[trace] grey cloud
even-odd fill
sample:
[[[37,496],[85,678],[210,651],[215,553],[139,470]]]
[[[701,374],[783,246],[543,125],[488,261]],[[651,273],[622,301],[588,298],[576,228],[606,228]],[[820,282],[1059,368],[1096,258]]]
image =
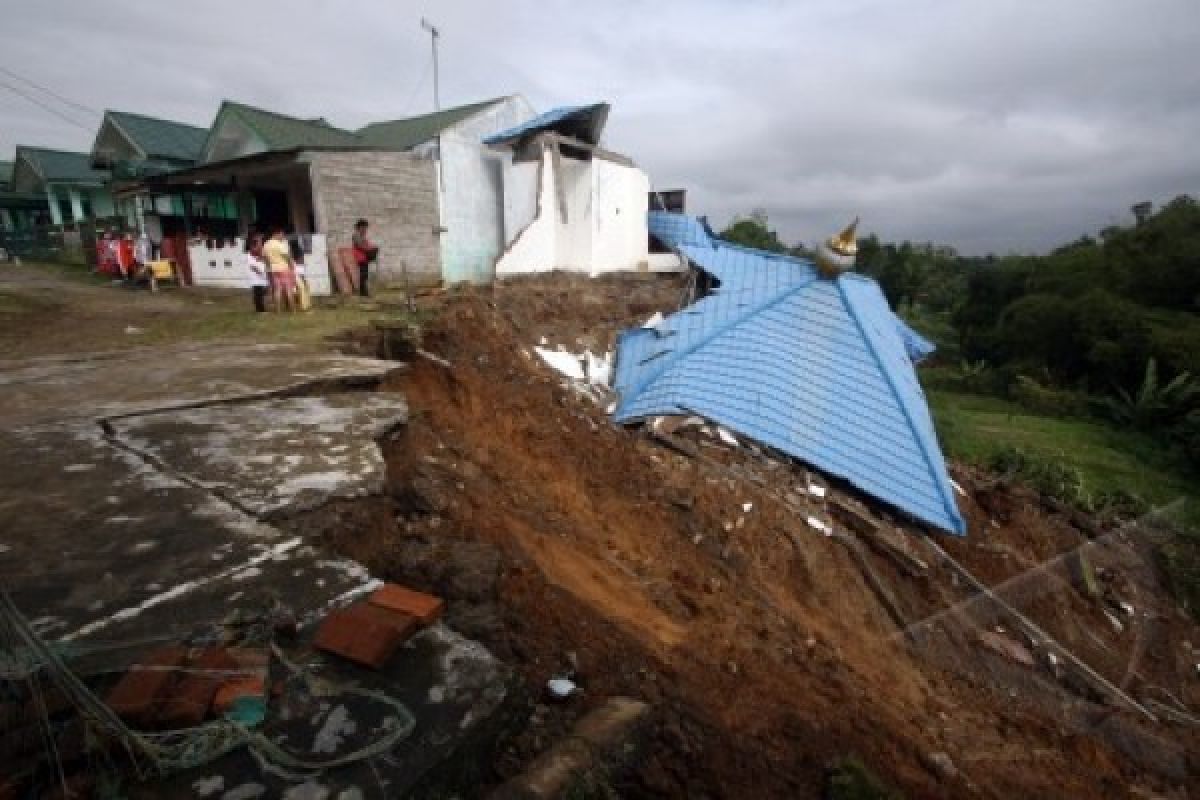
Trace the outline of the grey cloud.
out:
[[[1191,143],[1200,127],[1200,71],[1192,66],[1200,44],[1200,6],[1192,0],[939,1],[829,0],[800,3],[718,0],[603,3],[397,3],[393,1],[258,3],[212,0],[201,7],[125,0],[101,4],[0,0],[0,62],[90,106],[124,108],[207,125],[223,97],[348,125],[429,110],[428,40],[417,25],[422,14],[442,27],[443,102],[449,104],[520,91],[539,107],[603,99],[613,102],[608,145],[635,157],[658,187],[687,186],[693,208],[721,224],[736,214],[763,207],[785,239],[813,241],[856,214],[885,238],[944,241],[969,252],[1044,249],[1125,218],[1131,202],[1197,191],[1200,169]],[[19,142],[87,148],[91,137],[0,89],[0,154]]]

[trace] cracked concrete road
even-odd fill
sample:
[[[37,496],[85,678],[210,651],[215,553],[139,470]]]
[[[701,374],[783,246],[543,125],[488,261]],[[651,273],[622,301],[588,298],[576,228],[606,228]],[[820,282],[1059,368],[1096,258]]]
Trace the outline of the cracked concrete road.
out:
[[[0,300],[17,296],[15,317],[0,301],[0,343],[20,342],[43,325],[69,326],[83,319],[77,334],[38,342],[31,352],[7,347],[0,370],[0,585],[45,638],[81,646],[85,663],[120,647],[110,666],[119,667],[156,642],[179,640],[222,623],[234,609],[260,610],[278,601],[292,610],[303,627],[380,584],[366,569],[272,523],[335,499],[360,497],[382,491],[385,467],[377,441],[405,424],[408,410],[400,394],[366,391],[403,364],[341,355],[314,346],[265,341],[188,342],[119,349],[89,349],[112,336],[88,337],[89,326],[138,325],[145,314],[203,315],[204,295],[155,298],[97,286],[79,286],[35,269],[0,267]],[[453,784],[492,740],[506,713],[513,675],[485,649],[439,624],[414,637],[383,673],[354,677],[403,702],[417,719],[417,734],[379,763],[356,763],[321,777],[322,786],[368,797],[397,796],[420,782]],[[131,791],[133,796],[194,796],[196,783],[281,796],[301,784],[280,772],[263,770],[243,751]],[[360,728],[348,745],[367,745],[378,709],[363,701],[301,709],[304,697],[283,697],[283,716],[325,724],[335,711]],[[53,312],[27,312],[29,297],[53,296]],[[296,741],[316,732],[289,728],[286,734]],[[293,326],[301,320],[265,320]]]

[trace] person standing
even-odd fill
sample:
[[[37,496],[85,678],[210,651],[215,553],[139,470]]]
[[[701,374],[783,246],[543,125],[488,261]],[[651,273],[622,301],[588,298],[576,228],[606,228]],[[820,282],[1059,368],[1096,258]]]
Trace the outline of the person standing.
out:
[[[295,287],[294,276],[294,266],[283,228],[276,226],[271,237],[263,246],[263,256],[268,268],[272,299],[276,310],[281,310],[281,302],[286,305],[289,311],[295,311],[294,291]]]
[[[266,312],[266,298],[269,284],[267,266],[263,259],[263,242],[261,234],[252,234],[247,240],[245,251],[246,262],[255,312]]]
[[[353,251],[359,274],[359,290],[362,297],[369,297],[368,283],[369,264],[377,259],[378,248],[370,240],[368,236],[368,220],[359,218],[355,224],[352,239]]]

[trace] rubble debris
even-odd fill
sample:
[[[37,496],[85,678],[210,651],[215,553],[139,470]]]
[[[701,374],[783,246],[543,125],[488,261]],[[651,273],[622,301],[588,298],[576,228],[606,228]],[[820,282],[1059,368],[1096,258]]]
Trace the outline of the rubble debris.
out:
[[[1034,667],[1036,662],[1032,654],[1027,647],[1007,636],[993,631],[982,631],[979,635],[979,640],[984,646],[996,653],[1014,662],[1027,667]],[[1051,652],[1049,656],[1058,660]]]
[[[158,720],[164,727],[178,729],[198,725],[206,718],[214,697],[225,675],[237,670],[239,665],[224,648],[218,647],[203,651],[198,657],[190,659],[186,673],[172,686],[159,711]]]
[[[390,610],[366,601],[361,601],[347,608],[333,611],[322,621],[312,644],[318,649],[337,655],[362,666],[379,670],[418,627],[417,618]]]
[[[158,649],[127,671],[109,691],[104,702],[121,718],[134,725],[147,726],[152,725],[157,704],[174,678],[175,670],[183,666],[187,658],[186,648],[174,645]]]
[[[518,800],[549,799],[567,796],[571,787],[579,787],[589,774],[611,772],[615,762],[624,762],[639,751],[639,733],[645,726],[650,708],[646,703],[626,697],[613,697],[578,721],[570,734],[534,760],[523,773],[499,787],[491,796],[495,800]]]
[[[1102,593],[1090,560],[1083,549],[1077,549],[1068,555],[1067,560],[1068,567],[1073,583],[1087,596],[1092,599],[1098,599]]]
[[[440,617],[444,610],[444,603],[440,598],[406,588],[397,584],[389,583],[374,591],[368,598],[368,602],[397,613],[410,616],[423,626],[430,625]]]
[[[551,697],[560,700],[565,700],[579,691],[579,688],[573,680],[563,677],[551,678],[547,683],[547,689]]]
[[[933,774],[942,780],[951,780],[958,776],[959,772],[953,761],[947,753],[939,751],[923,754],[922,761],[925,767]]]
[[[702,416],[730,431],[841,477],[865,492],[941,530],[962,536],[966,530],[912,363],[923,349],[912,346],[921,337],[907,334],[874,280],[851,272],[823,279],[810,261],[731,245],[713,237],[702,223],[680,214],[651,212],[651,233],[718,283],[710,293],[651,328],[623,330],[618,339],[615,387],[620,397],[614,419],[620,423],[638,422],[657,416],[688,413]]]

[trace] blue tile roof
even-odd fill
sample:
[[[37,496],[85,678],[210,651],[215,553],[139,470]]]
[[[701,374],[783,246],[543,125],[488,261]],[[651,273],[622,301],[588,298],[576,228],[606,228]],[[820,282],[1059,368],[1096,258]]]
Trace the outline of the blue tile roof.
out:
[[[500,144],[510,142],[525,136],[549,130],[555,130],[592,144],[597,144],[606,122],[610,106],[606,102],[587,105],[559,107],[543,113],[515,127],[495,133],[483,139],[484,144]]]
[[[808,261],[730,245],[712,237],[701,223],[664,212],[651,212],[650,231],[721,281],[714,293],[664,319],[656,328],[627,330],[618,338],[615,383],[620,399],[614,418],[620,423],[663,414],[697,414],[844,479],[869,494],[937,528],[957,534],[966,533],[925,400],[900,327],[876,282],[849,272],[833,280],[822,279]]]

